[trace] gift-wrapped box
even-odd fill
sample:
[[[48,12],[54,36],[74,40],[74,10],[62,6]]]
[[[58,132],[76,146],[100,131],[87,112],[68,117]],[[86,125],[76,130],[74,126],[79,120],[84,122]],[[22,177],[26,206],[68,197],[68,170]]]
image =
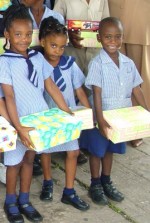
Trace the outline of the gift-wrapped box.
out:
[[[82,130],[88,129],[92,129],[94,127],[93,120],[93,113],[91,108],[87,108],[83,106],[74,106],[76,107],[71,107],[71,109],[75,116],[76,117],[79,119],[81,119],[82,123]]]
[[[10,124],[6,119],[1,116],[0,117],[0,152],[6,152],[11,151],[15,149],[16,149],[16,145],[17,133],[16,131]]]
[[[108,130],[108,138],[114,143],[116,143],[128,141],[132,140],[146,137],[150,137],[150,112],[149,112],[140,106],[136,106],[134,107],[124,108],[120,109],[105,111],[103,113],[105,120],[109,123],[111,127],[112,128]]]
[[[36,152],[37,151],[42,151],[50,148],[63,143],[79,138],[81,130],[82,125],[82,121],[81,121],[65,112],[57,108],[52,109],[37,113],[26,116],[20,118],[20,121],[23,126],[33,127],[36,129],[29,132],[30,137],[35,147]]]
[[[67,26],[68,30],[73,30],[79,32],[80,32],[80,36],[85,39],[80,41],[80,44],[84,46],[85,47],[101,47],[101,42],[100,44],[97,40],[97,35],[99,28],[99,21],[95,21],[79,20],[67,20]]]
[[[0,11],[4,11],[5,10],[11,5],[11,1],[9,0],[0,0]]]

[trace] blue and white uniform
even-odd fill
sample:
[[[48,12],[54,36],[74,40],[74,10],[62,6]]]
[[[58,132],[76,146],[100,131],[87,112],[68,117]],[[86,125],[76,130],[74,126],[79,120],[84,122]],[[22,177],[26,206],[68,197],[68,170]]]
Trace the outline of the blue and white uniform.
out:
[[[42,23],[42,20],[50,16],[52,16],[57,19],[60,23],[64,25],[65,23],[63,16],[59,13],[50,9],[45,5],[45,10],[41,20]],[[31,17],[33,21],[33,29],[39,29],[40,27],[40,25],[38,26],[32,13],[30,9],[29,8],[29,12]]]
[[[52,79],[57,85],[61,91],[68,106],[71,107],[72,105],[72,107],[76,105],[74,93],[74,89],[75,90],[81,87],[84,83],[85,79],[84,75],[76,63],[74,58],[70,56],[61,56],[61,58],[59,64],[54,69],[54,73],[50,76]],[[60,151],[68,151],[75,150],[79,149],[78,140],[74,140],[69,142],[68,142],[54,147],[49,150],[46,150],[43,152],[48,153]],[[63,78],[64,83],[62,83],[62,85],[65,84],[65,88],[62,90],[61,86],[58,86],[58,85],[55,78],[55,76],[60,72]],[[45,100],[46,100],[49,107],[50,108],[57,107],[57,106],[49,95],[45,91]]]
[[[48,106],[43,96],[44,88],[44,82],[53,72],[53,67],[46,61],[41,53],[32,50],[28,52],[28,54],[30,63],[27,63],[27,58],[23,58],[23,56],[19,54],[14,53],[10,51],[5,52],[4,54],[0,56],[0,83],[11,85],[13,88],[15,96],[15,100],[18,114],[19,117],[49,109]],[[15,165],[21,162],[27,149],[20,141],[17,141],[17,149],[13,151],[7,152],[5,154],[4,161],[5,165]],[[37,86],[34,85],[32,78],[32,75],[30,75],[31,70],[36,74],[36,78],[33,78],[37,80]],[[29,80],[29,76],[31,77]]]
[[[137,87],[143,82],[139,74],[133,61],[124,55],[119,52],[119,68],[109,56],[103,48],[99,54],[93,59],[89,65],[89,72],[85,82],[86,87],[92,90],[92,86],[96,86],[102,89],[101,97],[102,103],[102,110],[109,110],[126,107],[131,107],[132,105],[131,96],[133,88]],[[119,153],[125,153],[125,147],[124,143],[113,144],[109,145],[110,141],[105,138],[99,134],[99,129],[93,129],[95,130],[84,131],[80,139],[81,145],[80,143],[81,148],[87,148],[92,153],[97,156],[103,157],[106,151],[109,151]],[[91,103],[93,106],[93,96],[91,96]],[[87,142],[90,136],[91,143]],[[94,139],[96,136],[97,140]],[[103,146],[105,148],[103,151]]]

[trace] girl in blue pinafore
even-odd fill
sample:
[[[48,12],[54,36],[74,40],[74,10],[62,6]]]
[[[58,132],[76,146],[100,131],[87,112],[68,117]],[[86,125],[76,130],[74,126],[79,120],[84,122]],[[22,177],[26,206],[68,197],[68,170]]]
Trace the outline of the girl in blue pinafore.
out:
[[[19,117],[48,109],[48,106],[43,96],[44,88],[45,87],[47,91],[51,96],[59,107],[60,108],[65,111],[71,113],[63,98],[62,94],[49,76],[53,73],[53,69],[40,53],[33,50],[29,50],[28,48],[32,40],[32,20],[28,12],[28,9],[23,5],[15,6],[11,5],[6,11],[4,19],[6,44],[9,42],[10,46],[10,50],[6,50],[4,54],[0,56],[0,81],[5,98],[8,112],[12,123],[18,132],[21,141],[17,141],[17,146],[16,150],[10,152],[6,152],[4,158],[4,163],[8,166],[7,170],[6,189],[6,196],[4,208],[6,214],[9,221],[14,223],[19,222],[24,222],[22,214],[24,214],[29,221],[42,221],[42,217],[39,212],[35,209],[29,201],[29,194],[32,176],[33,161],[35,155],[35,151],[27,149],[34,146],[31,141],[28,132],[34,128],[22,127],[19,120]],[[18,201],[16,195],[16,186],[17,178],[20,173],[20,189],[18,199]]]
[[[63,56],[64,51],[67,41],[67,31],[64,25],[61,25],[58,20],[52,17],[47,17],[49,18],[44,19],[41,24],[39,38],[44,51],[44,55],[46,59],[54,68],[54,73],[50,74],[52,79],[57,85],[61,91],[68,106],[76,106],[74,91],[83,106],[90,107],[88,100],[83,90],[82,86],[84,82],[84,76],[83,74],[75,62],[73,57],[67,56]],[[87,210],[89,207],[89,205],[80,199],[75,192],[74,187],[74,180],[76,172],[77,159],[79,152],[79,146],[77,140],[73,140],[73,141],[57,146],[46,151],[41,156],[44,178],[42,190],[40,197],[41,200],[46,201],[51,201],[53,197],[53,186],[51,173],[50,168],[50,164],[51,160],[50,153],[55,152],[63,151],[67,151],[65,163],[66,175],[65,187],[63,193],[61,201],[64,203],[70,204],[76,208],[82,210]],[[56,105],[46,92],[45,95],[46,100],[50,108],[56,107]]]

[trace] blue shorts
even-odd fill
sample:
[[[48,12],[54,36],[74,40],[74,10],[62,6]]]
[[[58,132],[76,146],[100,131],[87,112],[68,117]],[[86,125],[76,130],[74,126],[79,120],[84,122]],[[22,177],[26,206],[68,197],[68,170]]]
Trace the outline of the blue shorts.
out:
[[[118,143],[114,144],[114,143],[103,136],[100,133],[98,128],[93,128],[95,129],[91,129],[82,131],[79,142],[80,142],[80,148],[82,148],[88,150],[91,154],[101,158],[105,156],[106,152],[116,153],[120,154],[124,154],[126,151],[126,145],[123,141],[123,143]]]

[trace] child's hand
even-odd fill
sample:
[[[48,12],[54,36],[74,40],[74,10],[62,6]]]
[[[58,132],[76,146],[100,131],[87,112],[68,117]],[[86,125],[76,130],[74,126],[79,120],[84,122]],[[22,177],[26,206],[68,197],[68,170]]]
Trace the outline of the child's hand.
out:
[[[83,40],[83,38],[81,38],[80,33],[80,31],[76,30],[78,31],[74,30],[68,30],[68,33],[70,41],[75,48],[77,48],[81,49],[83,47],[80,43],[81,40]]]
[[[21,140],[24,146],[28,147],[30,149],[34,149],[35,148],[34,145],[31,140],[29,135],[29,131],[31,131],[35,129],[32,127],[26,127],[20,126],[22,127],[18,130],[17,130]]]
[[[100,132],[104,137],[108,139],[108,135],[107,137],[108,133],[107,135],[108,132],[108,128],[109,129],[112,127],[105,121],[107,120],[103,119],[99,122],[101,123],[98,123],[98,125]]]

